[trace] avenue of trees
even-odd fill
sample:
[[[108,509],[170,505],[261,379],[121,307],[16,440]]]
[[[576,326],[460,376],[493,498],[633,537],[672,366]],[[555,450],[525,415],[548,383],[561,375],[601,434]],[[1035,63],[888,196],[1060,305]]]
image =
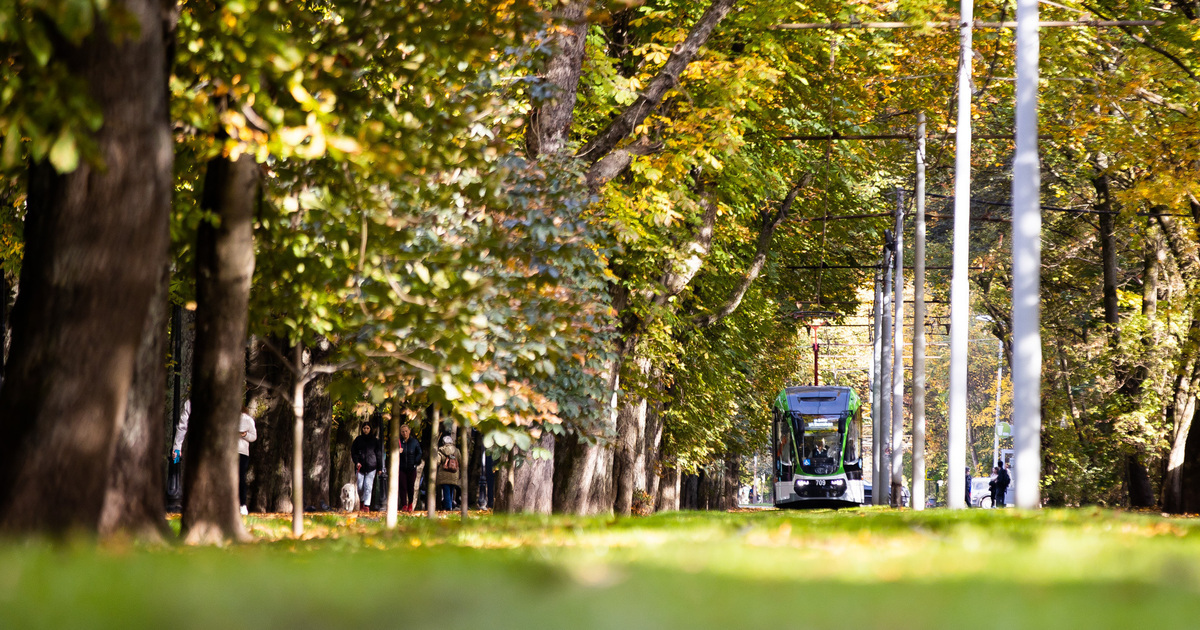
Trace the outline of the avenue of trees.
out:
[[[729,505],[746,457],[763,449],[769,400],[784,386],[810,381],[808,323],[849,320],[870,289],[878,252],[896,188],[912,188],[911,142],[794,139],[798,136],[913,133],[917,111],[930,120],[929,191],[944,196],[952,189],[956,32],[933,27],[882,31],[772,29],[780,23],[955,20],[952,4],[645,0],[370,2],[342,0],[23,0],[0,8],[0,379],[0,531],[165,536],[164,474],[175,409],[191,399],[181,526],[185,541],[209,544],[246,538],[237,503],[235,428],[242,405],[251,402],[264,439],[252,448],[254,507],[281,512],[324,503],[346,469],[344,448],[361,418],[409,419],[429,440],[432,416],[474,430],[499,463],[498,510],[590,514]],[[1156,19],[1155,27],[1048,29],[1042,33],[1043,205],[1050,207],[1043,232],[1044,494],[1051,501],[1200,510],[1200,432],[1190,432],[1200,380],[1200,8],[1186,1],[1107,0],[1045,7],[1043,19]],[[972,290],[984,328],[1008,348],[1010,140],[990,138],[975,148]],[[977,33],[974,96],[977,134],[1012,134],[1013,33],[1002,29]],[[949,259],[949,200],[930,199],[930,265]],[[930,476],[944,476],[944,423],[937,391],[930,394]],[[977,5],[980,19],[1011,20],[1010,2]],[[995,359],[972,384],[990,405]],[[930,274],[930,299],[947,299],[949,274]]]

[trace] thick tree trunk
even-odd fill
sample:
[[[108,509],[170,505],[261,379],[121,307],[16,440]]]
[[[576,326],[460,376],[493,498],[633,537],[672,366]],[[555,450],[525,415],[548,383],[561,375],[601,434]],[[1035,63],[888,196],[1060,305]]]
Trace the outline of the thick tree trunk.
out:
[[[331,462],[330,453],[332,422],[332,402],[327,388],[332,380],[332,374],[318,374],[310,381],[305,395],[304,416],[304,450],[303,457],[306,464],[304,475],[304,494],[307,507],[313,510],[328,511],[331,504],[325,498],[331,495]],[[326,342],[319,342],[311,351],[311,364],[322,364],[332,353],[333,347]]]
[[[331,480],[329,492],[329,504],[340,510],[341,503],[341,489],[347,484],[354,483],[355,479],[354,465],[350,453],[350,448],[354,437],[353,430],[355,419],[351,417],[339,417],[335,428],[331,446]]]
[[[577,98],[577,87],[581,75],[588,29],[587,12],[591,2],[584,0],[567,3],[552,16],[559,25],[559,29],[550,44],[556,51],[549,59],[543,75],[544,79],[554,90],[554,94],[548,101],[536,104],[531,114],[526,136],[526,146],[528,157],[532,159],[544,156],[553,156],[563,151],[568,140],[573,118],[573,111]]]
[[[556,462],[552,459],[535,459],[527,456],[520,466],[515,466],[511,457],[498,466],[498,478],[506,480],[499,489],[495,508],[497,512],[550,514],[553,507],[554,479]],[[553,434],[546,431],[539,440],[536,446],[555,454],[558,443]]]
[[[646,425],[647,400],[644,396],[628,397],[619,407],[617,417],[617,444],[614,465],[615,501],[613,508],[615,513],[622,516],[631,515],[634,491],[638,488],[636,483],[638,459],[640,454],[644,465],[644,440]],[[646,357],[635,357],[633,365],[644,377],[649,374],[650,360]]]
[[[163,441],[165,388],[167,372],[164,360],[168,319],[169,269],[164,264],[161,270],[159,287],[154,298],[138,353],[124,421],[118,436],[99,527],[102,537],[124,531],[145,540],[160,540],[169,533],[165,518],[165,509]]]
[[[641,467],[644,487],[649,497],[657,503],[660,485],[662,482],[660,470],[661,456],[661,448],[664,426],[662,413],[663,409],[662,403],[654,402],[649,405],[647,410],[645,436]]]
[[[581,436],[569,434],[556,442],[552,501],[554,512],[582,515],[611,513],[613,505],[613,464],[614,460],[612,447],[605,444],[585,441]],[[616,415],[617,397],[619,390],[621,357],[619,355],[608,367],[609,381],[605,396],[610,403],[605,406],[604,423],[600,430],[602,439],[612,439],[616,434]]]
[[[251,346],[250,374],[247,379],[260,410],[266,408],[258,414],[257,427],[258,438],[250,452],[250,465],[248,475],[248,500],[251,511],[285,513],[292,511],[292,491],[291,454],[293,450],[292,410],[289,398],[279,393],[292,388],[294,376],[277,354],[267,349],[266,344],[271,344],[282,353],[288,353],[286,342],[276,337],[265,340],[256,340]],[[347,445],[353,438],[354,426],[347,426]],[[340,487],[334,500],[340,504]]]
[[[670,511],[676,511],[680,510],[681,485],[682,477],[675,466],[666,466],[663,470],[656,500],[655,510],[659,512]]]
[[[1168,509],[1168,511],[1179,513],[1195,513],[1200,512],[1200,431],[1189,431],[1185,439],[1184,455],[1179,468],[1180,484],[1179,501],[1175,510]],[[1188,422],[1189,426],[1194,423],[1194,418]],[[1193,411],[1197,407],[1193,406]]]
[[[238,512],[237,483],[237,430],[245,387],[245,355],[249,294],[254,268],[253,217],[258,198],[259,167],[249,154],[235,161],[221,155],[209,162],[202,204],[219,218],[220,226],[203,221],[198,229],[196,257],[197,333],[188,454],[189,466],[182,522],[183,539],[190,544],[218,544],[228,540],[249,539]]]
[[[20,294],[12,314],[12,343],[4,386],[0,391],[0,528],[12,532],[98,532],[114,449],[125,417],[128,394],[151,303],[167,256],[173,154],[167,105],[165,25],[166,2],[151,0],[116,0],[106,14],[119,11],[139,26],[118,38],[101,18],[93,33],[76,47],[59,40],[53,54],[86,89],[104,118],[93,142],[103,167],[84,162],[70,174],[60,175],[47,163],[35,163],[30,170]]]
[[[1197,390],[1200,386],[1200,364],[1194,348],[1188,355],[1191,366],[1189,372],[1177,376],[1171,407],[1172,415],[1173,432],[1170,452],[1167,458],[1166,473],[1162,483],[1161,492],[1162,510],[1171,513],[1179,513],[1198,510],[1185,508],[1185,474],[1189,456],[1196,456],[1188,449],[1194,447],[1191,429],[1197,408]],[[1194,480],[1200,483],[1200,476]]]

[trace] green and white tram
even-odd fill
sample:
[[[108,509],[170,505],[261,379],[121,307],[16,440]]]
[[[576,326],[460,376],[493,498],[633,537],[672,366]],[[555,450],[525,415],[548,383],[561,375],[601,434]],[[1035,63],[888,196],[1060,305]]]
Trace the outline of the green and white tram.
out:
[[[862,424],[860,399],[852,388],[846,387],[787,387],[779,394],[772,406],[772,444],[774,456],[774,503],[780,508],[847,507],[864,504],[863,467],[861,449]]]

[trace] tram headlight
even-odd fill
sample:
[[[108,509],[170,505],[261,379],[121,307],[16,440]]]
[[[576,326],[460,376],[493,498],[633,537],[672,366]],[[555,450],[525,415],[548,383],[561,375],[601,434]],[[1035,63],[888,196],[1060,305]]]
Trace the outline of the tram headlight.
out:
[[[847,483],[845,479],[796,479],[795,484],[796,494],[802,496],[840,496],[845,493],[847,487]]]

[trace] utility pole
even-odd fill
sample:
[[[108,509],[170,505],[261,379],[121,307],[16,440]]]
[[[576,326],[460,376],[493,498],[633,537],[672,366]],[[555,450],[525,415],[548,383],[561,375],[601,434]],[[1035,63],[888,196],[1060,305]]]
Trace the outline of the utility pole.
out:
[[[890,257],[885,256],[883,316],[882,337],[881,391],[883,392],[882,419],[880,430],[881,466],[880,484],[873,488],[873,500],[876,505],[887,505],[889,489],[891,485],[891,447],[890,440],[893,406],[892,395],[894,390],[892,386],[893,322],[892,300],[893,296],[893,273]],[[893,242],[889,239],[888,248],[893,247]]]
[[[881,488],[882,452],[882,419],[883,411],[882,380],[882,339],[883,331],[882,322],[883,300],[883,266],[886,262],[886,249],[875,272],[875,294],[873,310],[872,363],[871,403],[872,407],[872,472],[871,479],[873,488]],[[873,491],[875,496],[879,495],[878,491]]]
[[[1014,480],[1017,508],[1030,509],[1040,506],[1041,356],[1040,323],[1040,275],[1041,259],[1040,168],[1038,152],[1038,86],[1039,64],[1038,0],[1017,0],[1015,155],[1013,169],[1012,249],[1013,293],[1012,333],[1013,337],[1013,364]]]
[[[891,434],[890,462],[891,466],[890,505],[894,507],[902,507],[903,467],[903,443],[904,361],[903,357],[904,343],[903,339],[904,315],[903,231],[904,227],[904,190],[896,189],[895,271],[894,316],[894,333],[893,350],[895,355],[893,360]]]
[[[912,452],[913,470],[911,499],[914,510],[923,510],[925,506],[925,478],[926,474],[925,457],[925,336],[924,331],[925,309],[925,168],[925,113],[920,111],[917,115],[917,135],[914,234],[914,286],[913,363],[913,437]]]
[[[999,444],[1000,404],[1003,364],[1003,343],[998,341],[998,362],[994,403],[995,410],[994,431],[993,466],[998,465],[999,461],[998,448]]]
[[[967,399],[967,337],[970,314],[968,274],[969,254],[971,154],[971,94],[972,40],[973,0],[960,0],[960,57],[959,61],[956,139],[954,228],[951,294],[950,376],[948,410],[948,425],[947,505],[951,508],[966,508],[965,494]]]

